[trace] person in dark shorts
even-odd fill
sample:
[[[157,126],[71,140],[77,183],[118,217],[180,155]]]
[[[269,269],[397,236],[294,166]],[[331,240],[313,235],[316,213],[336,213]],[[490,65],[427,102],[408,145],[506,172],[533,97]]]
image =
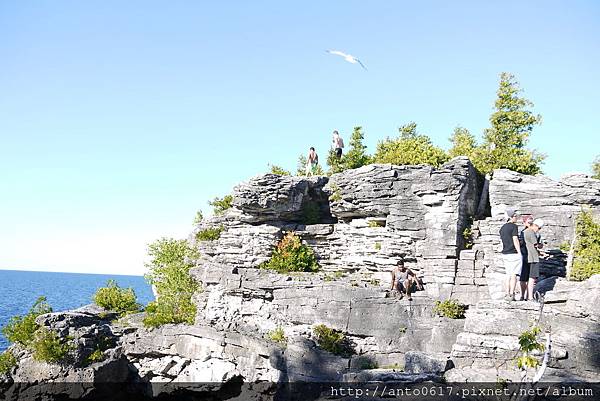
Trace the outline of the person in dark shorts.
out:
[[[505,299],[510,301],[514,301],[514,294],[516,287],[517,279],[517,275],[521,274],[522,259],[518,237],[518,229],[516,225],[517,217],[516,209],[511,208],[507,208],[505,213],[506,213],[507,222],[500,229],[500,235],[503,246],[502,255],[506,275],[505,292],[506,290]]]
[[[411,291],[413,283],[416,283],[418,289],[422,290],[424,288],[421,284],[413,271],[404,266],[404,262],[401,260],[399,260],[396,267],[392,271],[392,276],[391,289],[396,290],[401,298],[402,298],[405,292],[408,300],[411,301],[412,299],[411,295]]]
[[[524,231],[524,239],[527,252],[527,260],[529,267],[526,278],[522,274],[521,281],[527,279],[527,295],[526,300],[533,300],[534,290],[536,281],[539,277],[539,261],[538,238],[537,234],[544,224],[543,219],[536,219],[532,222],[531,226]]]
[[[332,147],[334,150],[335,154],[338,159],[340,159],[342,155],[342,151],[344,147],[344,143],[337,130],[334,130],[333,133],[332,143]]]
[[[527,285],[529,277],[529,271],[530,267],[527,258],[527,249],[525,243],[524,236],[524,232],[530,227],[533,222],[534,218],[530,215],[525,215],[522,219],[524,227],[519,233],[519,241],[522,257],[522,266],[521,271],[519,275],[520,289],[521,294],[519,300],[522,301],[527,298]]]

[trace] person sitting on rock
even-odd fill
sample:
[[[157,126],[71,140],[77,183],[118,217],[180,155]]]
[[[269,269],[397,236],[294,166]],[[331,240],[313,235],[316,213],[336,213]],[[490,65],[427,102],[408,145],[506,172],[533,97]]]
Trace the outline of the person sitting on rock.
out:
[[[416,284],[419,290],[424,289],[413,271],[404,266],[404,262],[401,260],[399,260],[396,267],[392,271],[392,276],[391,289],[397,291],[401,299],[405,292],[408,300],[411,301],[412,299],[411,294],[411,290],[414,282]]]

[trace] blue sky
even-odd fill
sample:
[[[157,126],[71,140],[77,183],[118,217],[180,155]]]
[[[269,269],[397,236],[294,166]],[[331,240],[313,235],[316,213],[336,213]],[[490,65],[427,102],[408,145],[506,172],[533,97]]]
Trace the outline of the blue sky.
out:
[[[269,163],[294,169],[298,155],[314,145],[324,158],[333,128],[347,138],[354,125],[363,125],[370,152],[380,139],[396,135],[399,125],[412,121],[439,146],[449,147],[447,139],[455,126],[462,125],[478,136],[488,124],[500,71],[514,73],[544,122],[534,130],[530,146],[548,154],[544,172],[555,178],[569,171],[588,171],[598,147],[600,96],[600,3],[593,1],[447,1],[209,2],[187,1],[101,1],[5,1],[0,3],[0,268],[142,274],[147,243],[162,236],[186,237],[197,209],[209,210],[207,200],[228,193],[235,184],[266,170]],[[334,48],[356,55],[366,64],[368,72],[324,52]]]

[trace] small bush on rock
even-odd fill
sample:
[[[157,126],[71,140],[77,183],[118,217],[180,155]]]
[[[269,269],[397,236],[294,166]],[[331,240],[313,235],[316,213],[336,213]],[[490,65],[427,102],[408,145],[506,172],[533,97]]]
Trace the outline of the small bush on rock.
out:
[[[220,227],[213,227],[204,229],[200,231],[196,234],[196,239],[199,241],[214,241],[219,239],[222,232],[223,232],[224,228],[223,226],[218,226]]]
[[[313,332],[316,336],[317,344],[323,349],[337,355],[347,356],[352,354],[352,350],[347,339],[343,333],[328,327],[323,324],[321,324],[314,327]]]
[[[15,316],[11,318],[6,326],[2,328],[2,332],[9,342],[19,344],[25,346],[29,345],[34,340],[34,334],[40,327],[35,321],[37,317],[43,314],[51,313],[52,309],[46,301],[46,297],[39,297],[26,315],[22,316]]]
[[[519,369],[536,368],[539,364],[539,360],[531,355],[532,352],[545,350],[545,346],[538,341],[537,337],[541,330],[539,327],[535,326],[528,330],[524,331],[519,337],[519,341],[521,356],[517,358],[517,365]]]
[[[13,368],[17,366],[17,361],[11,351],[6,351],[1,354],[0,355],[0,375],[2,375],[10,373]]]
[[[260,265],[260,267],[266,269],[274,270],[279,273],[298,272],[315,272],[319,270],[319,266],[314,253],[307,245],[303,244],[298,236],[292,232],[288,232],[279,243],[274,251],[270,260]]]
[[[72,345],[60,339],[56,333],[44,327],[41,327],[35,333],[34,338],[30,345],[35,360],[51,363],[55,363],[62,362],[66,357],[69,351],[73,349]]]
[[[458,302],[458,301],[453,299],[449,299],[444,301],[436,301],[434,306],[433,312],[439,316],[447,317],[453,319],[461,319],[465,317],[465,313],[467,306]]]
[[[144,321],[145,326],[155,327],[168,323],[180,323],[193,324],[196,313],[196,308],[191,299],[194,293],[199,290],[199,285],[189,274],[190,269],[194,266],[194,261],[198,256],[197,252],[188,245],[187,241],[164,238],[149,245],[149,254],[152,259],[147,265],[149,272],[145,277],[157,289],[157,300],[149,303],[145,310],[146,314]]]
[[[272,341],[282,344],[286,344],[287,343],[287,339],[285,336],[283,329],[279,326],[278,328],[268,333],[268,338]]]
[[[600,224],[594,218],[593,214],[588,210],[583,210],[578,216],[576,220],[576,232],[575,257],[573,262],[573,266],[569,274],[569,279],[575,281],[583,281],[595,274],[600,274]]]
[[[115,312],[122,316],[128,313],[136,312],[140,310],[140,306],[137,302],[137,298],[135,292],[132,288],[120,288],[115,280],[109,280],[106,287],[99,288],[93,297],[93,302],[105,309]]]
[[[291,174],[290,172],[277,165],[270,165],[270,173],[273,174],[283,176],[290,176]]]
[[[219,197],[214,198],[213,201],[209,201],[209,205],[213,206],[213,213],[218,216],[224,214],[226,210],[230,209],[232,207],[233,197],[232,195],[227,195],[222,198],[217,198]]]

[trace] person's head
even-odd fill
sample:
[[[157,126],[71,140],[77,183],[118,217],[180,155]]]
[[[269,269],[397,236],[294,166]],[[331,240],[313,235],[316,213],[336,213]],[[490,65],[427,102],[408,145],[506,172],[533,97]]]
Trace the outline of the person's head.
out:
[[[309,151],[314,152],[315,150],[315,148],[314,147],[310,147]]]
[[[518,215],[517,214],[516,209],[508,207],[505,211],[507,219],[510,222],[515,223],[517,220]]]
[[[397,265],[400,270],[404,271],[406,268],[404,264],[404,261],[402,260],[398,260]]]
[[[525,227],[530,227],[534,220],[533,216],[529,215],[525,215],[527,216],[523,216],[522,220]]]
[[[339,136],[339,134],[337,130],[334,130],[333,133],[334,136]]]
[[[535,232],[536,232],[540,230],[544,225],[545,224],[543,220],[541,219],[536,219],[532,222],[531,227]]]

